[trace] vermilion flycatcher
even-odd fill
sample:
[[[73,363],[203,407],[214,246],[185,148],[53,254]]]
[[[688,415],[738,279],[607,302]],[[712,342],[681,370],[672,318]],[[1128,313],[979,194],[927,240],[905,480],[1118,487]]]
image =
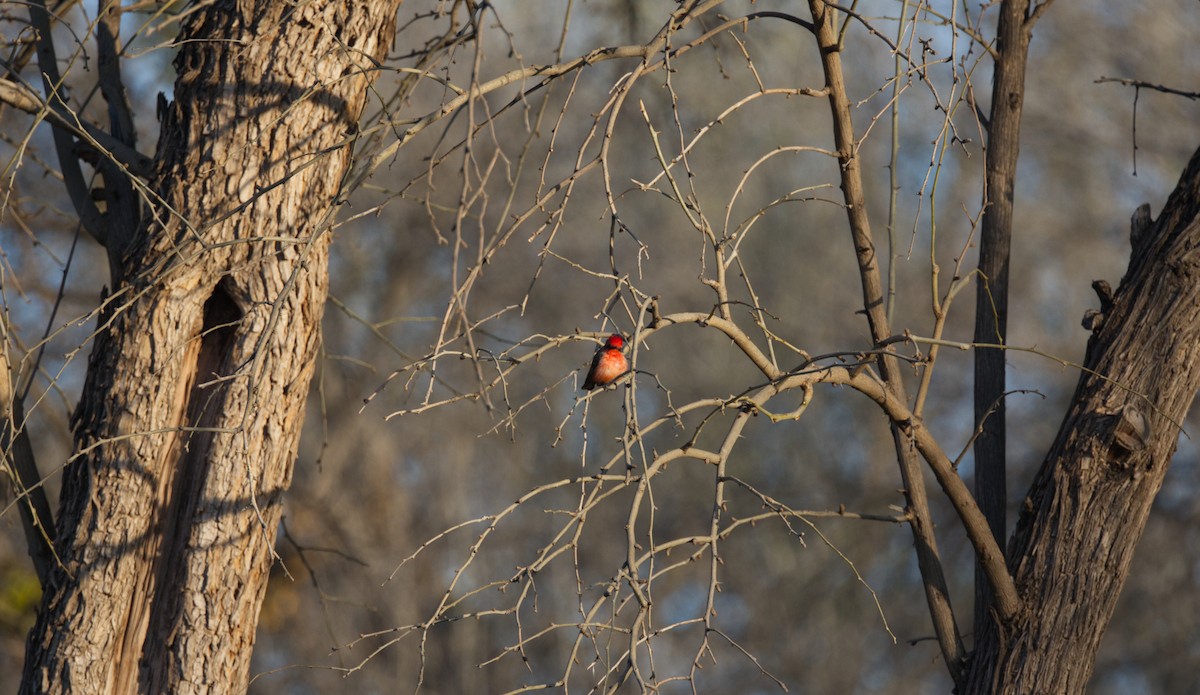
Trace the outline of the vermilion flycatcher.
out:
[[[603,346],[598,349],[595,356],[582,388],[589,391],[599,386],[607,385],[628,371],[628,364],[622,349],[626,340],[619,334],[611,334]]]

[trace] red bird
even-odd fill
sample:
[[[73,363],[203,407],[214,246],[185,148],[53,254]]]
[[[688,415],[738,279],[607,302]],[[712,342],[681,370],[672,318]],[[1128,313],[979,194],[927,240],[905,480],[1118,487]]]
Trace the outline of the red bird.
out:
[[[603,346],[598,349],[595,356],[582,388],[589,391],[599,386],[607,385],[628,371],[628,364],[625,356],[622,351],[625,341],[624,337],[619,334],[611,334]]]

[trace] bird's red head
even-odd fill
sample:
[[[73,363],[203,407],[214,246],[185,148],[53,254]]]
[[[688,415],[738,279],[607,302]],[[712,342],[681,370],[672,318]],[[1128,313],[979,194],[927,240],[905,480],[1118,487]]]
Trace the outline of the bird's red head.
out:
[[[605,342],[605,348],[610,348],[621,349],[624,345],[625,341],[624,337],[619,334],[611,334]]]

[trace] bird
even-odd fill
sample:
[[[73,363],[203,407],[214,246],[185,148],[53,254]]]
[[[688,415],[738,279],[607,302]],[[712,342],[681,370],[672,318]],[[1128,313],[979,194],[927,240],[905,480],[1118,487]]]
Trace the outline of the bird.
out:
[[[598,386],[604,386],[610,383],[628,371],[628,362],[622,351],[626,339],[620,334],[612,334],[596,352],[593,361],[582,388],[588,392]]]

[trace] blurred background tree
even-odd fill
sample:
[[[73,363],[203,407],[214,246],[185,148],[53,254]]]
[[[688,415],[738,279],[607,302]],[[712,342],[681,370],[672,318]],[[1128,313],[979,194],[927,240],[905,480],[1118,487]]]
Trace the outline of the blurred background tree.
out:
[[[746,402],[767,380],[715,321],[728,315],[781,373],[807,363],[874,369],[854,246],[848,233],[821,61],[802,6],[745,2],[554,3],[406,2],[396,41],[371,90],[334,234],[321,352],[277,549],[280,556],[260,614],[252,692],[391,692],[420,684],[425,692],[504,692],[547,685],[584,691],[654,683],[664,692],[880,692],[945,692],[953,687],[930,624],[887,420],[874,403],[845,387],[797,388],[758,408]],[[1191,2],[1153,2],[1100,9],[1058,2],[1040,17],[1031,47],[1015,202],[1008,343],[1038,352],[1006,351],[1008,400],[1010,519],[1014,518],[1076,383],[1083,359],[1087,336],[1078,321],[1097,302],[1089,282],[1121,277],[1129,254],[1128,216],[1144,201],[1158,211],[1195,146],[1196,101],[1096,80],[1116,76],[1187,89],[1194,82],[1200,14]],[[975,267],[989,103],[997,6],[864,1],[838,19],[861,168],[895,334],[932,335],[931,267],[938,266],[937,297]],[[106,255],[84,236],[58,179],[49,129],[11,104],[4,108],[2,247],[8,349],[40,463],[53,499],[71,450],[69,417],[81,391]],[[1184,437],[1097,660],[1091,692],[1189,692],[1200,669],[1200,570],[1196,448]],[[967,480],[972,477],[971,353],[943,348],[931,371],[928,344],[896,343],[911,396],[931,372],[922,419]],[[142,143],[155,141],[150,103],[171,88],[179,7],[157,5],[126,12],[123,58]],[[0,542],[2,687],[14,688],[37,598],[13,497],[8,498]],[[73,47],[62,68],[79,117],[105,123],[104,105],[92,91],[94,8],[63,4],[55,37]],[[937,492],[929,497],[951,598],[970,647],[973,552],[949,503]],[[617,330],[633,338],[634,376],[582,400],[578,389],[596,341]],[[6,73],[31,39],[21,6],[5,4]],[[963,294],[948,310],[942,338],[969,343],[975,316]],[[34,60],[4,83],[41,84]],[[691,312],[700,318],[687,324],[654,321]],[[689,445],[700,458],[662,458]]]

